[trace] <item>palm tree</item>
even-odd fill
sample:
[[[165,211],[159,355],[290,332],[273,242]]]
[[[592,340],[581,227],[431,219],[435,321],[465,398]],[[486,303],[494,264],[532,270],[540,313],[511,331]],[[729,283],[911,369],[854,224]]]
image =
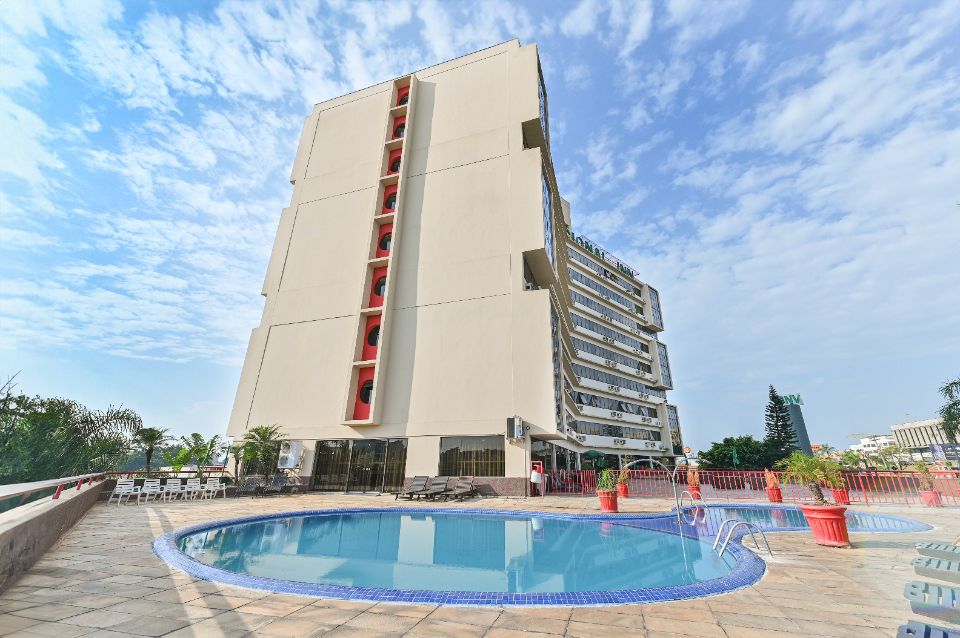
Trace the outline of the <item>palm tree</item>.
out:
[[[245,471],[246,464],[256,456],[251,446],[246,443],[235,443],[228,448],[229,454],[233,461],[233,476],[238,485],[241,481],[240,472],[240,466],[242,462]]]
[[[249,429],[244,436],[244,445],[249,447],[252,454],[263,466],[267,473],[275,468],[281,444],[286,436],[277,424],[256,426]]]
[[[853,469],[859,469],[863,460],[860,454],[852,450],[846,450],[840,456],[840,460],[842,464]]]
[[[185,450],[189,450],[190,455],[197,467],[197,476],[202,477],[202,467],[210,464],[222,454],[225,448],[224,444],[221,441],[220,435],[215,435],[208,440],[198,433],[192,433],[189,437],[185,436],[180,437]]]
[[[146,470],[149,475],[152,458],[156,448],[171,440],[171,438],[168,434],[169,430],[164,428],[148,428],[140,428],[133,436],[134,442],[144,453]]]
[[[823,456],[831,456],[836,452],[836,448],[827,444],[823,444],[818,451],[818,455]]]
[[[939,390],[946,402],[940,409],[939,413],[943,421],[942,427],[949,443],[958,444],[958,433],[960,433],[960,378],[942,384]]]

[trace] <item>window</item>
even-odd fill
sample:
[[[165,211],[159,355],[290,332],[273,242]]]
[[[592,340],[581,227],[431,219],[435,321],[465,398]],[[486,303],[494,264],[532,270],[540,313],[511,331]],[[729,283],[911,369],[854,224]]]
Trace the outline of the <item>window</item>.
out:
[[[374,295],[381,297],[384,295],[386,286],[386,277],[380,277],[376,282],[374,288]]]
[[[397,156],[391,161],[389,169],[391,173],[395,173],[399,171],[401,161],[401,157]]]
[[[505,476],[505,465],[504,438],[500,435],[492,436],[466,437],[442,437],[440,443],[440,454],[438,475],[455,476]]]
[[[380,329],[379,324],[370,330],[367,336],[367,344],[370,346],[377,346],[379,339]]]
[[[371,398],[373,387],[373,380],[366,380],[362,385],[360,390],[359,397],[360,401],[364,404],[370,404]]]
[[[385,200],[384,205],[384,210],[392,211],[396,209],[396,205],[397,197],[395,192],[388,194]]]
[[[409,85],[398,89],[397,94],[397,106],[402,106],[407,104],[409,100],[409,95],[410,89]]]
[[[393,124],[393,131],[392,135],[393,139],[398,139],[404,137],[406,116],[401,116],[394,119]]]
[[[402,156],[402,149],[395,149],[389,153],[388,160],[388,174],[393,174],[398,172],[400,167]]]
[[[389,251],[391,244],[392,236],[392,232],[386,232],[380,239],[378,246],[380,250],[385,251]]]

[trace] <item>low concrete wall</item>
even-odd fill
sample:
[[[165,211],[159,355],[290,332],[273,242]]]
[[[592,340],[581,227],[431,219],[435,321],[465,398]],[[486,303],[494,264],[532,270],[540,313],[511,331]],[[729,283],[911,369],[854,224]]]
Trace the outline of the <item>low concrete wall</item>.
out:
[[[77,522],[81,519],[95,502],[104,486],[103,482],[86,486],[79,491],[74,488],[66,489],[58,500],[48,498],[13,509],[0,515],[0,593],[11,585],[25,572]]]

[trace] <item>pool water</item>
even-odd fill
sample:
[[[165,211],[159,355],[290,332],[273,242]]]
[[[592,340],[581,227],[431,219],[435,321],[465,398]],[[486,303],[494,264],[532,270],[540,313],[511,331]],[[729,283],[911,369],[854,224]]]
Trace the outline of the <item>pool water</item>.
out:
[[[500,512],[383,511],[314,513],[240,523],[184,535],[176,541],[178,550],[209,567],[254,577],[359,588],[515,593],[587,592],[684,586],[728,575],[738,560],[731,554],[718,558],[708,542],[618,521]]]
[[[694,524],[699,535],[714,537],[722,521],[733,518],[753,523],[765,531],[809,529],[809,525],[800,509],[794,506],[744,505],[709,505],[705,508],[684,508],[684,522]],[[888,515],[859,512],[849,509],[845,513],[848,532],[912,532],[929,530],[930,526],[918,521]]]

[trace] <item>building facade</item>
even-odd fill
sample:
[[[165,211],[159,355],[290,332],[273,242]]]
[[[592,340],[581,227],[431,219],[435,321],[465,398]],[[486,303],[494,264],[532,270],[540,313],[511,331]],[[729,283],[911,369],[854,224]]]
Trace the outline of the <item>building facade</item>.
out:
[[[904,423],[891,426],[891,430],[897,445],[904,448],[918,451],[921,449],[928,450],[930,445],[940,445],[947,444],[947,438],[942,426],[942,419],[938,418]]]
[[[663,324],[658,292],[601,247],[570,232],[570,211],[557,190],[549,144],[548,109],[536,46],[511,41],[316,105],[304,125],[291,176],[292,202],[282,213],[262,292],[266,300],[261,324],[252,331],[227,434],[237,440],[252,426],[277,424],[297,452],[283,455],[285,464],[319,490],[390,491],[414,475],[474,476],[485,493],[526,494],[532,459],[557,469],[620,463],[624,456],[669,457],[682,442],[676,408],[665,403],[672,382],[666,346],[657,340]]]
[[[850,445],[849,449],[866,457],[872,456],[881,450],[897,443],[893,435],[878,434],[859,438],[859,443]]]

